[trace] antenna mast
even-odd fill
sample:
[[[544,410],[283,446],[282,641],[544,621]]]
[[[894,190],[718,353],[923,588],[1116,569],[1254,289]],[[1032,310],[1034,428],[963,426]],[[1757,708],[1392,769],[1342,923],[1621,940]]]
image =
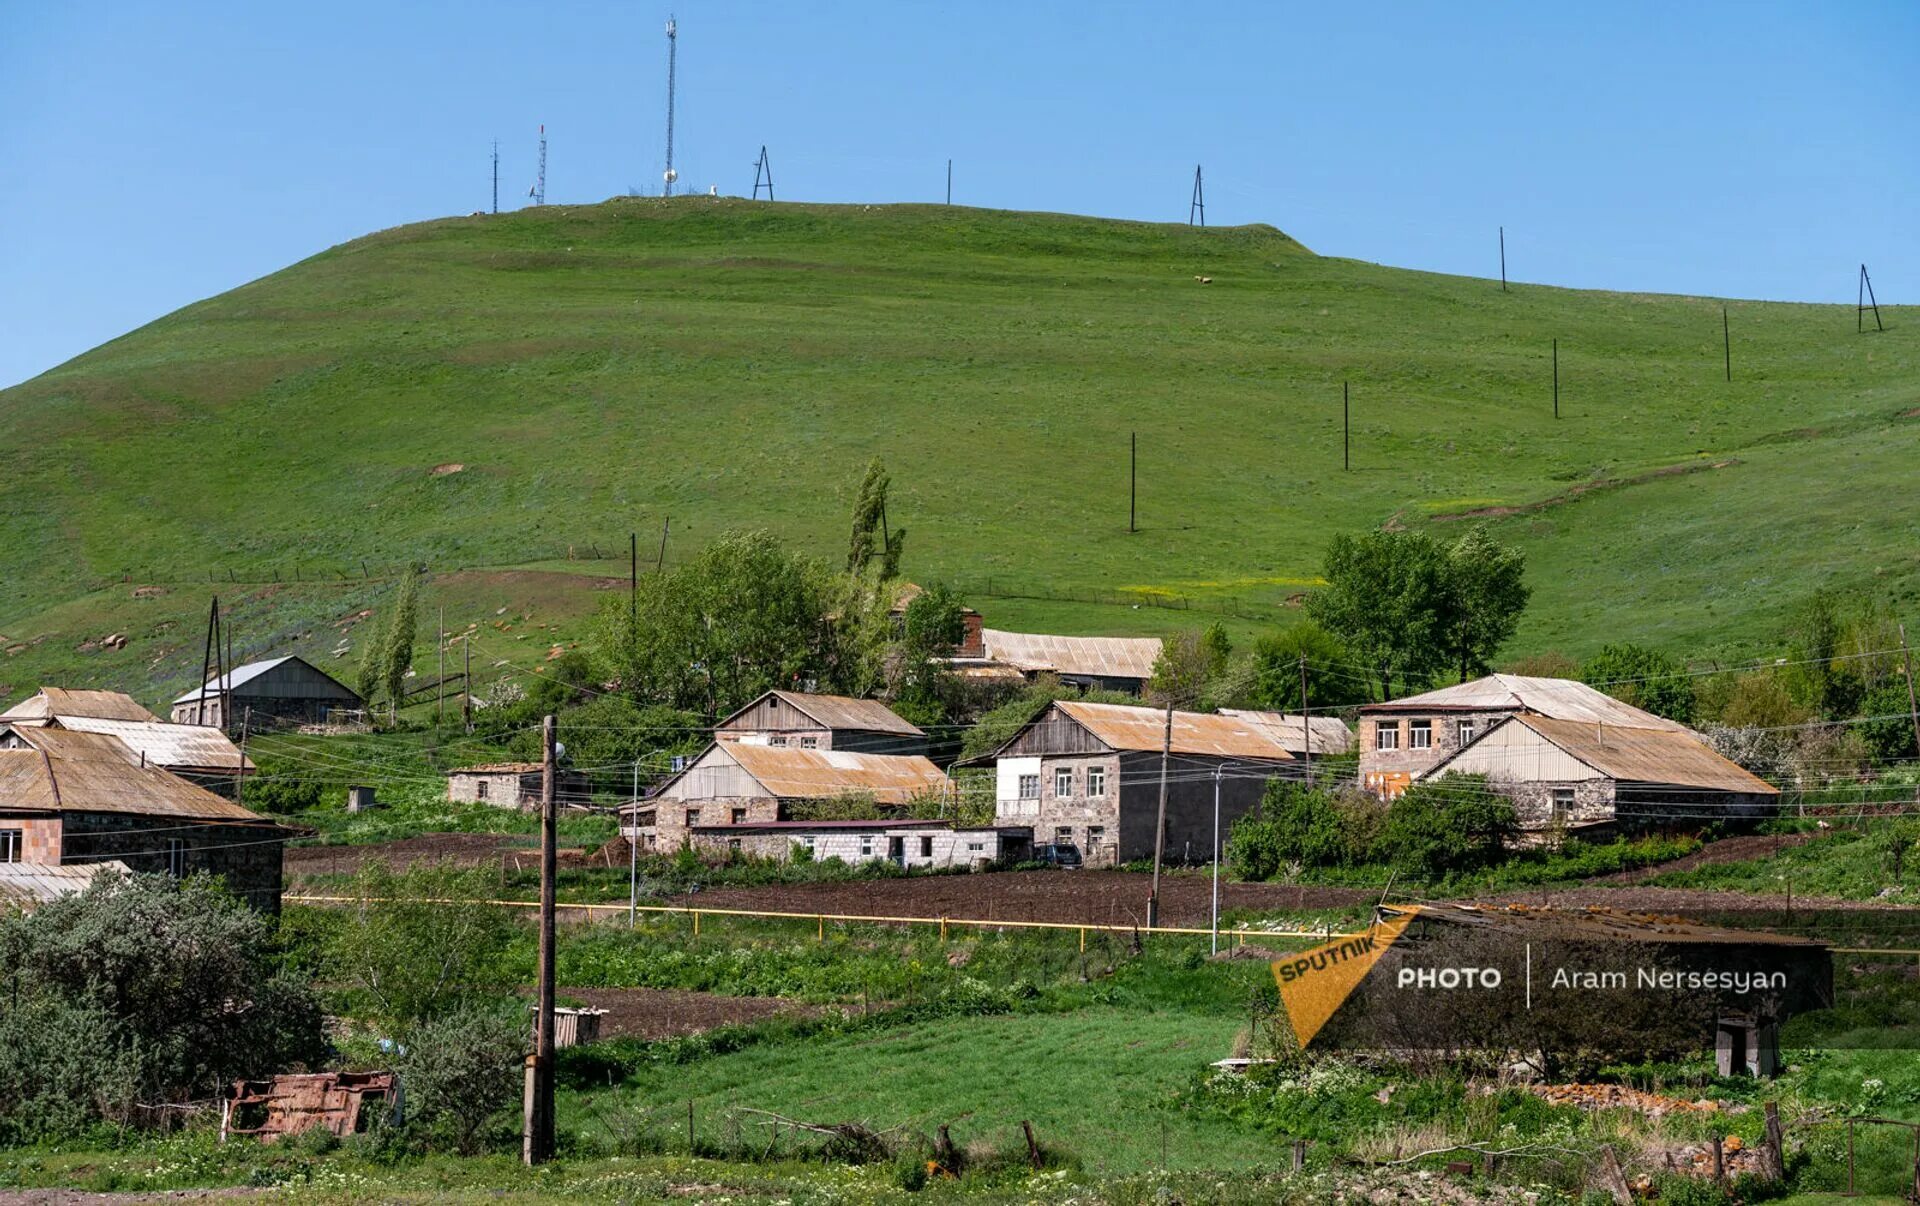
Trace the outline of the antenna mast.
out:
[[[1196,164],[1193,189],[1190,205],[1189,224],[1205,227],[1205,211],[1202,180],[1201,167]]]
[[[536,180],[529,192],[535,206],[543,206],[545,202],[545,186],[547,151],[547,142],[543,123],[539,128],[539,147]]]
[[[491,212],[495,214],[499,213],[499,163],[498,142],[496,138],[493,143],[491,160],[492,164],[492,199]]]
[[[763,145],[757,162],[753,198],[757,200],[761,189],[764,188],[770,201],[774,200],[773,182],[767,148]]]
[[[669,48],[669,63],[667,91],[666,150],[663,197],[672,197],[677,176],[673,163],[673,139],[677,45],[677,21],[670,15],[665,27]]]

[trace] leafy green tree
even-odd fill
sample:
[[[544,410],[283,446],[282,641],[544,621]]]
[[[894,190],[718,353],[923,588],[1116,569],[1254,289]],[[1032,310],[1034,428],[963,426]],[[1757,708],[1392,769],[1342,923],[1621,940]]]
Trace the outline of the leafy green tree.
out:
[[[1447,549],[1449,587],[1445,631],[1451,658],[1461,682],[1491,671],[1493,657],[1512,635],[1531,596],[1531,588],[1524,583],[1525,556],[1519,549],[1497,543],[1483,527],[1474,527]]]
[[[1395,682],[1410,685],[1424,681],[1450,661],[1448,628],[1451,567],[1446,550],[1424,533],[1401,531],[1371,531],[1359,535],[1339,534],[1329,544],[1322,573],[1328,584],[1308,597],[1308,614],[1343,642],[1352,657],[1370,669],[1382,699],[1392,699]]]
[[[1252,655],[1254,678],[1250,703],[1256,708],[1294,712],[1301,711],[1301,659],[1307,662],[1306,688],[1308,705],[1318,710],[1365,702],[1365,689],[1341,663],[1347,661],[1347,651],[1341,641],[1312,619],[1305,619],[1280,632],[1261,635],[1254,644]]]
[[[1884,764],[1920,757],[1920,749],[1916,748],[1914,730],[1909,709],[1909,697],[1904,680],[1891,679],[1869,692],[1860,706],[1861,718],[1857,728],[1873,757]]]
[[[1147,700],[1163,708],[1169,701],[1177,707],[1195,707],[1208,705],[1210,688],[1227,672],[1232,646],[1223,626],[1216,623],[1203,630],[1185,630],[1165,639],[1144,692]]]
[[[382,630],[381,680],[391,707],[397,710],[404,693],[406,675],[412,667],[418,620],[418,574],[410,569],[401,581],[392,611]]]
[[[1490,790],[1485,776],[1450,773],[1434,781],[1415,782],[1389,805],[1381,840],[1382,849],[1402,872],[1433,881],[1495,865],[1519,827],[1512,801]]]
[[[694,713],[659,705],[642,705],[623,695],[597,695],[576,706],[546,707],[509,727],[518,729],[509,745],[515,757],[531,762],[540,759],[541,735],[532,725],[549,711],[556,715],[556,740],[565,747],[567,761],[574,766],[594,768],[588,773],[598,787],[624,795],[631,787],[634,766],[639,766],[643,781],[651,780],[667,767],[672,756],[696,753],[707,744],[703,718]]]
[[[418,863],[399,873],[374,860],[363,867],[348,891],[355,901],[346,906],[348,920],[331,933],[326,955],[331,974],[363,998],[367,1013],[399,1032],[452,1013],[521,980],[524,969],[501,963],[517,929],[505,910],[487,905],[460,902],[487,899],[495,888],[486,872],[443,864]]]
[[[1604,646],[1583,664],[1580,673],[1581,680],[1628,704],[1682,724],[1693,724],[1696,707],[1696,694],[1693,680],[1679,660],[1661,651],[1628,643],[1617,643]]]
[[[880,563],[878,576],[883,582],[897,577],[904,546],[905,529],[889,529],[885,510],[891,479],[879,457],[870,461],[857,490],[852,519],[852,531],[847,568],[848,574],[863,575],[877,558]]]
[[[530,1017],[520,1001],[470,1002],[413,1027],[406,1037],[399,1068],[413,1119],[440,1134],[461,1155],[475,1155],[507,1129],[501,1125],[503,1115],[518,1096],[523,1061],[530,1044]]]

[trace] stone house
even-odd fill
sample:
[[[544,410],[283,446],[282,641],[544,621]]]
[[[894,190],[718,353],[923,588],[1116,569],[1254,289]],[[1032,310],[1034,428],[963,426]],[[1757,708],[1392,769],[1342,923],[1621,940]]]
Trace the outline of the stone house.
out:
[[[996,771],[996,825],[1033,827],[1035,842],[1075,845],[1088,866],[1107,866],[1153,856],[1167,712],[1154,708],[1057,700],[992,755]],[[1172,862],[1202,862],[1211,857],[1216,785],[1220,804],[1219,834],[1222,842],[1232,823],[1259,802],[1270,778],[1300,775],[1300,766],[1265,726],[1224,715],[1174,712],[1168,764],[1165,857]]]
[[[798,820],[793,811],[802,805],[853,797],[881,812],[903,817],[911,806],[950,811],[951,782],[932,762],[922,755],[895,755],[758,744],[746,741],[716,741],[641,801],[623,807],[623,830],[644,849],[675,850],[688,843],[694,829],[767,824]]]
[[[167,770],[220,794],[233,796],[237,778],[256,769],[227,735],[216,727],[165,722],[123,692],[42,687],[37,694],[15,704],[0,716],[0,723],[105,734],[118,738],[148,764]]]
[[[996,863],[1019,861],[1031,854],[1031,830],[1025,827],[988,827],[956,828],[951,822],[939,819],[777,821],[696,825],[688,831],[692,846],[718,852],[733,852],[786,861],[802,848],[815,861],[835,858],[850,864],[886,860],[904,869],[961,867],[975,869]]]
[[[17,724],[0,727],[0,861],[61,866],[116,860],[135,872],[182,876],[202,872],[222,877],[230,891],[262,910],[278,911],[282,888],[282,854],[293,831],[147,762],[115,736]]]
[[[236,731],[247,715],[299,724],[327,722],[339,713],[360,713],[366,705],[359,695],[301,657],[285,656],[239,666],[176,698],[171,717],[174,723],[204,725]]]
[[[538,762],[508,762],[476,765],[449,770],[447,799],[454,802],[483,803],[505,809],[534,810],[540,806],[542,787],[542,764]],[[561,769],[556,772],[556,802],[563,805],[586,803],[591,793],[584,776],[574,771]]]
[[[1492,788],[1513,799],[1521,828],[1539,833],[1596,835],[1664,826],[1701,827],[1715,819],[1751,819],[1769,814],[1778,795],[1777,789],[1728,760],[1686,731],[1626,727],[1521,714],[1506,717],[1420,775],[1422,782],[1453,772],[1486,775]]]
[[[1611,727],[1656,730],[1694,736],[1688,728],[1612,698],[1588,685],[1570,680],[1499,674],[1360,709],[1359,725],[1360,773],[1362,786],[1391,800],[1417,778],[1507,717],[1524,714]]]
[[[841,696],[771,690],[719,722],[715,729],[715,740],[724,743],[741,742],[771,746],[903,755],[924,754],[927,750],[927,734],[877,701]]]

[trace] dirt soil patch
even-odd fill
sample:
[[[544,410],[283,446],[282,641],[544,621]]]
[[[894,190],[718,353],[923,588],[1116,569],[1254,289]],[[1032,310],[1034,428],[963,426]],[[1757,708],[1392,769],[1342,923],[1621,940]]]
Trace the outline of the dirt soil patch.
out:
[[[1143,873],[1094,871],[1030,871],[950,875],[850,882],[703,889],[697,903],[718,907],[783,911],[988,920],[1012,920],[1144,926],[1151,876]],[[1227,883],[1221,883],[1221,909],[1271,910],[1344,908],[1376,901],[1379,892],[1352,888]],[[1173,926],[1204,926],[1209,918],[1210,880],[1200,874],[1163,875],[1161,886],[1161,923]]]
[[[599,1024],[601,1038],[631,1037],[652,1040],[698,1033],[725,1025],[753,1023],[777,1016],[816,1016],[822,1009],[777,998],[739,997],[690,991],[637,988],[562,988],[558,991],[562,997],[608,1011]]]
[[[1625,477],[1599,478],[1580,483],[1547,498],[1524,504],[1485,506],[1462,511],[1437,513],[1431,517],[1434,522],[1445,522],[1507,517],[1535,513],[1572,502],[1594,492],[1607,491],[1700,472],[1730,468],[1742,463],[1737,457],[1710,462],[1689,462],[1664,467]]]

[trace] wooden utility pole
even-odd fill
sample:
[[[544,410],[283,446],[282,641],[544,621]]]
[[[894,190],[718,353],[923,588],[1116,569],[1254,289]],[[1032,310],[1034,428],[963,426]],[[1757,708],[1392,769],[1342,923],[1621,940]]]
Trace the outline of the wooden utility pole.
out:
[[[656,567],[656,572],[662,572],[664,568],[664,558],[667,546],[670,529],[670,515],[663,520],[663,528]]]
[[[1504,227],[1500,226],[1499,231],[1500,265],[1502,292],[1507,291],[1507,275],[1504,248]]]
[[[471,676],[471,631],[463,635],[463,678],[462,711],[463,729],[470,735],[472,731],[472,700],[473,682]]]
[[[246,766],[246,748],[250,723],[250,705],[244,712],[238,747],[238,763],[235,782],[235,804],[244,806],[244,773]]]
[[[1343,470],[1350,470],[1350,395],[1349,384],[1343,380]]]
[[[637,532],[630,532],[630,638],[637,629]]]
[[[1136,532],[1137,504],[1137,431],[1130,434],[1130,494],[1129,517],[1129,533]]]
[[[1870,306],[1875,314],[1877,331],[1885,331],[1877,303],[1877,299],[1874,295],[1866,265],[1862,263],[1860,267],[1859,280],[1859,287],[1857,291],[1857,333],[1864,332],[1864,310]]]
[[[1156,823],[1152,879],[1147,914],[1147,925],[1150,930],[1159,924],[1159,908],[1158,891],[1164,850],[1165,826],[1174,702],[1170,692],[1166,710]]]
[[[444,624],[444,605],[437,610],[437,660],[438,664],[436,688],[436,737],[444,723],[444,686],[446,677],[445,664],[445,646],[446,634]]]
[[[1914,729],[1917,752],[1920,752],[1920,704],[1916,704],[1916,692],[1911,655],[1904,629],[1904,622],[1899,623],[1899,632],[1910,705],[1910,717]]]
[[[214,638],[218,614],[218,595],[212,597],[203,656],[203,668],[195,715],[195,722],[202,725],[206,724],[207,685],[210,680],[214,649]]]
[[[529,1062],[524,1117],[523,1158],[529,1166],[549,1161],[554,1153],[554,1046],[556,869],[556,774],[555,717],[545,716],[542,727],[541,870],[539,917],[537,1007],[535,1051]]]
[[[1308,787],[1312,786],[1311,716],[1308,694],[1307,663],[1306,655],[1302,653],[1299,658],[1299,666],[1301,698],[1301,712],[1303,721],[1304,762],[1303,769]]]
[[[1553,399],[1553,413],[1556,420],[1560,418],[1559,401],[1558,367],[1557,346],[1557,337],[1553,341],[1552,361]]]
[[[1725,359],[1725,368],[1726,382],[1731,383],[1730,330],[1727,307],[1723,304],[1723,344]]]

